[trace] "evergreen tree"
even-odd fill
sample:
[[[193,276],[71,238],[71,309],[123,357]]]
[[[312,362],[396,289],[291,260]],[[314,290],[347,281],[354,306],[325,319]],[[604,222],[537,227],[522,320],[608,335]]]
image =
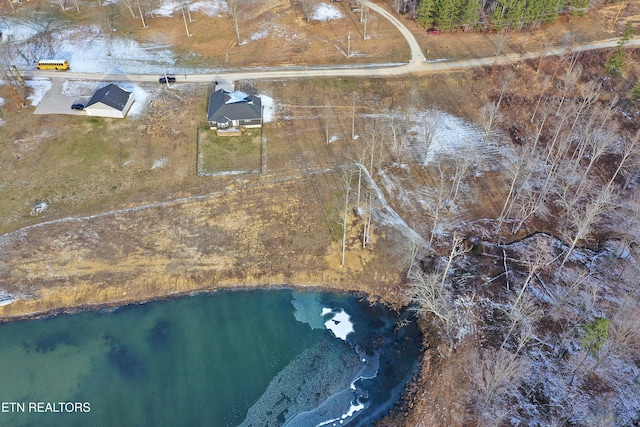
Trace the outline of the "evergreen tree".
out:
[[[610,320],[606,318],[596,318],[591,322],[583,326],[583,336],[581,339],[581,344],[585,352],[596,359],[600,351],[606,342],[610,324]]]
[[[625,53],[623,49],[626,43],[635,33],[631,22],[627,22],[627,23],[619,41],[617,49],[615,50],[605,62],[605,67],[607,74],[614,76],[621,74],[624,68]]]
[[[458,25],[458,15],[461,8],[462,0],[436,0],[435,4],[434,17],[436,23],[439,28],[450,30]]]
[[[505,5],[506,11],[504,15],[507,24],[510,28],[517,29],[521,29],[523,25],[525,5],[525,0],[509,0],[505,1]]]
[[[560,6],[559,1],[561,0],[528,0],[523,17],[523,26],[527,28],[534,28],[543,23],[553,22],[558,17],[558,10]]]
[[[471,27],[475,26],[479,22],[480,4],[477,0],[466,0],[463,5],[462,10],[459,16],[459,23],[463,28],[465,32]]]
[[[434,22],[433,15],[434,4],[434,0],[421,0],[418,8],[416,14],[416,21],[425,27],[432,27]]]
[[[507,24],[505,17],[505,12],[504,7],[502,3],[498,3],[496,8],[491,17],[491,24],[496,30],[500,30],[504,28]]]

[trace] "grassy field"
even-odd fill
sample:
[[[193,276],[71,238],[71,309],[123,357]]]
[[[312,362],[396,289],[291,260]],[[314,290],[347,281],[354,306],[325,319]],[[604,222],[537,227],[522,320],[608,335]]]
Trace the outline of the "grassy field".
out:
[[[260,129],[245,129],[240,136],[220,136],[214,131],[206,128],[199,130],[198,153],[198,174],[202,176],[213,175],[224,173],[257,173],[261,171],[262,146]]]

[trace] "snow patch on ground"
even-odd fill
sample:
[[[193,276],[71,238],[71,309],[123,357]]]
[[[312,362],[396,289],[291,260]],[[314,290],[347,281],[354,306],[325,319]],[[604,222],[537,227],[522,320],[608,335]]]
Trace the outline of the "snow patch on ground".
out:
[[[250,42],[265,39],[271,37],[283,39],[290,43],[297,42],[303,40],[304,36],[302,36],[298,33],[285,26],[269,23],[263,23],[258,31],[251,34],[247,39],[243,40],[241,44],[246,44]]]
[[[51,81],[47,80],[29,80],[25,82],[32,90],[32,91],[28,98],[32,106],[37,106],[42,100],[45,94],[50,90],[52,85]]]
[[[68,80],[63,83],[61,92],[63,96],[72,97],[91,97],[93,93],[100,87],[105,85],[101,83],[99,83],[81,80]]]
[[[264,39],[268,37],[269,35],[269,30],[267,29],[263,29],[263,30],[256,32],[251,35],[250,35],[249,39],[253,41]]]
[[[3,17],[0,21],[0,30],[2,34],[0,41],[5,42],[11,39],[15,41],[20,41],[25,40],[35,35],[44,30],[41,26],[35,23],[25,23],[15,20],[11,20],[7,17]]]
[[[185,12],[188,10],[192,12],[198,12],[211,17],[219,17],[228,10],[226,1],[198,1],[189,4],[185,4]],[[175,15],[181,15],[181,2],[169,0],[170,1],[164,1],[160,6],[153,10],[154,16],[171,17]]]
[[[152,166],[151,169],[152,170],[163,168],[167,163],[168,165],[168,159],[163,157],[155,161]]]
[[[191,4],[190,10],[199,12],[211,17],[217,17],[227,13],[228,9],[227,3],[222,1],[200,1]]]
[[[312,18],[313,20],[322,21],[326,21],[336,19],[340,19],[344,17],[340,10],[334,5],[325,3],[321,3],[314,8],[314,12]]]
[[[261,100],[261,102],[263,109],[263,122],[266,123],[272,122],[274,118],[276,105],[273,99],[266,95],[258,95]]]
[[[138,116],[143,112],[148,100],[149,93],[140,87],[132,83],[123,83],[118,85],[123,89],[127,91],[132,92],[135,100],[130,109],[127,116]]]
[[[427,110],[414,113],[409,132],[413,136],[412,143],[418,151],[422,152],[422,163],[426,164],[431,163],[444,156],[452,156],[471,155],[470,151],[474,151],[479,155],[486,156],[495,152],[498,144],[502,142],[502,138],[496,138],[492,135],[487,139],[481,129],[476,125],[464,119],[436,110]],[[426,147],[423,141],[430,132],[432,136],[431,143]]]
[[[69,60],[71,69],[78,72],[99,72],[115,74],[138,73],[152,74],[161,72],[164,67],[175,69],[175,56],[170,45],[159,43],[149,43],[141,44],[134,40],[119,37],[115,32],[104,36],[96,25],[91,25],[56,31],[54,27],[51,31],[52,44],[58,48],[52,55],[57,58],[63,58]],[[3,41],[10,37],[18,41],[26,41],[38,33],[46,30],[33,25],[27,25],[9,16],[0,23],[0,28],[3,33]],[[11,62],[20,68],[35,68],[35,63],[26,61],[23,57],[15,57]]]

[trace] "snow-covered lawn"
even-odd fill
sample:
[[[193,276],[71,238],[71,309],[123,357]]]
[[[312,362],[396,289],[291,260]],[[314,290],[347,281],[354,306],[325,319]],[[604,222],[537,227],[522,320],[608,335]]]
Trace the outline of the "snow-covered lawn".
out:
[[[266,123],[272,122],[274,118],[276,105],[273,99],[266,95],[257,95],[260,97],[263,109],[263,122]]]
[[[217,0],[211,1],[197,1],[185,4],[185,11],[188,10],[195,13],[196,11],[211,17],[223,16],[228,10],[227,4],[225,1]],[[155,9],[153,11],[154,16],[159,16],[170,17],[182,13],[181,8],[181,2],[170,0],[165,2]]]
[[[341,12],[335,5],[325,3],[321,3],[315,7],[312,19],[319,21],[325,21],[344,18],[344,16]]]
[[[285,25],[280,25],[269,22],[261,25],[259,30],[251,34],[247,39],[243,40],[241,44],[246,44],[252,41],[263,40],[271,37],[276,38],[283,39],[290,43],[304,40],[304,36],[289,27]]]
[[[131,39],[120,37],[115,32],[108,38],[102,34],[97,26],[84,26],[52,32],[52,44],[56,49],[52,57],[68,59],[72,71],[115,74],[139,73],[161,75],[164,69],[176,72],[176,59],[171,46],[163,43],[149,43],[141,44]],[[0,21],[0,29],[3,33],[3,41],[10,40],[19,41],[28,39],[44,29],[18,21],[12,21],[10,17]],[[22,56],[16,56],[12,62],[20,68],[35,68],[35,63],[27,62]]]
[[[52,87],[51,81],[47,80],[30,80],[26,83],[32,90],[30,95],[28,96],[28,100],[30,101],[32,106],[37,106],[41,101],[45,95]]]

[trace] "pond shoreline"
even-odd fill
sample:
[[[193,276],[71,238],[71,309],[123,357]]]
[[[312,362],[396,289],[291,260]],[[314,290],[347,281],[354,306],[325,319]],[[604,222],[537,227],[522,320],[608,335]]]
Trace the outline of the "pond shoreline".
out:
[[[144,298],[119,301],[88,303],[75,306],[63,306],[37,312],[11,315],[0,317],[0,324],[21,321],[40,319],[67,314],[73,314],[88,311],[109,311],[129,306],[140,305],[157,301],[163,301],[205,294],[211,295],[221,292],[240,292],[270,290],[290,290],[298,292],[332,292],[348,294],[366,299],[370,299],[371,295],[361,290],[347,290],[324,286],[289,285],[285,284],[276,285],[268,284],[267,285],[227,286],[181,291],[168,294],[155,295]],[[374,300],[388,306],[393,309],[401,308],[394,304],[388,302],[381,299]],[[13,302],[5,305],[9,305],[20,300],[14,300]]]

